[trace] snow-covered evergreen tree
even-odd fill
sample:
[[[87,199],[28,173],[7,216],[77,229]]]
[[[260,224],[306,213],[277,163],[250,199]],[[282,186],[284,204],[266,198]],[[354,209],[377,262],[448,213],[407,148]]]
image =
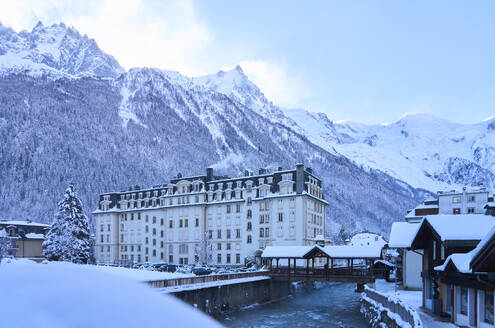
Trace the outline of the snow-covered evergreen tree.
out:
[[[55,219],[43,245],[44,247],[44,255],[48,260],[63,261],[70,261],[76,263],[87,263],[90,258],[91,245],[89,223],[87,216],[83,214],[82,204],[77,195],[72,184],[65,190],[64,199],[58,203],[58,210]]]
[[[207,266],[211,264],[213,256],[213,246],[210,239],[208,237],[207,232],[204,232],[201,239],[199,244],[195,247],[194,252],[195,252],[195,256],[198,260],[198,263],[203,265],[207,265]]]

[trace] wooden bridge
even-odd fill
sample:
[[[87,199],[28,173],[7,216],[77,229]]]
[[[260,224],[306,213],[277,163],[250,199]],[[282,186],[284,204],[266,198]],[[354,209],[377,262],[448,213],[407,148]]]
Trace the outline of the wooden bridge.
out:
[[[373,247],[343,246],[270,246],[265,249],[262,255],[263,262],[269,267],[269,276],[273,279],[280,280],[301,281],[349,282],[358,284],[358,289],[360,292],[364,284],[374,282],[376,275],[373,269],[374,260],[381,258],[381,248]]]

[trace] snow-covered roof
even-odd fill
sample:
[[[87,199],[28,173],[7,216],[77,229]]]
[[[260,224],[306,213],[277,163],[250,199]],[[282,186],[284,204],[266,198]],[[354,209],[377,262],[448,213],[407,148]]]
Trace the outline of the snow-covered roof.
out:
[[[477,256],[490,240],[494,237],[495,233],[495,226],[493,226],[483,238],[480,242],[475,249],[467,253],[455,253],[448,256],[443,265],[435,267],[435,270],[440,271],[444,271],[449,263],[453,263],[458,271],[462,273],[472,273],[471,264],[472,260]]]
[[[314,248],[316,246],[267,246],[263,252],[261,257],[268,258],[301,258]]]
[[[451,240],[481,240],[486,234],[489,231],[495,226],[495,217],[478,214],[456,215],[437,215],[425,216],[425,220],[433,227],[440,237],[442,241]]]
[[[35,233],[27,233],[26,235],[25,233],[25,238],[30,239],[45,239],[45,236],[43,234]]]
[[[332,246],[318,247],[331,258],[380,258],[381,256],[382,247],[378,245],[371,245],[369,246]]]
[[[424,202],[430,202],[437,201],[438,199],[433,197],[429,197],[425,199]]]
[[[414,239],[421,225],[420,223],[399,222],[395,222],[392,224],[389,243],[389,248],[407,248],[411,247],[412,242]]]
[[[50,227],[50,225],[36,222],[30,221],[16,220],[13,220],[9,221],[0,221],[0,225],[14,225],[18,226],[19,225],[31,226]]]
[[[437,271],[445,271],[445,270],[449,263],[453,263],[458,271],[462,273],[471,273],[470,264],[472,257],[472,251],[468,253],[457,253],[449,255],[443,264],[435,267],[436,272]]]
[[[440,206],[436,204],[430,205],[421,204],[419,205],[414,209],[430,209],[437,208]]]
[[[484,207],[484,208],[489,207],[495,207],[495,202],[488,202]]]
[[[438,191],[438,196],[447,195],[461,194],[465,192],[468,193],[488,193],[487,188],[483,186],[480,186],[476,187],[464,187],[461,189],[455,188],[457,189],[447,189],[442,191]]]
[[[388,266],[392,267],[395,265],[390,262],[386,260],[383,260],[379,259],[381,260],[376,260],[374,261],[375,265],[377,263],[381,263]]]
[[[380,258],[382,248],[379,246],[328,246],[322,247],[314,245],[316,246],[269,246],[263,251],[262,256],[264,258],[302,258],[311,251],[318,248],[320,250],[331,258]]]

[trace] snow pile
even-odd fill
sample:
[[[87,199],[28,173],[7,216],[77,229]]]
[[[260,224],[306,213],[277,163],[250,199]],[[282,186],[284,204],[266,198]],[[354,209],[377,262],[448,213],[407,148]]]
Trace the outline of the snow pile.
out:
[[[2,327],[14,327],[18,328],[31,327],[45,328],[62,327],[166,327],[180,326],[191,327],[221,327],[214,320],[186,304],[165,295],[161,295],[156,291],[142,284],[93,269],[89,266],[66,263],[62,265],[51,265],[39,264],[29,261],[13,261],[9,264],[4,261],[0,267],[0,307],[6,315],[2,316]]]

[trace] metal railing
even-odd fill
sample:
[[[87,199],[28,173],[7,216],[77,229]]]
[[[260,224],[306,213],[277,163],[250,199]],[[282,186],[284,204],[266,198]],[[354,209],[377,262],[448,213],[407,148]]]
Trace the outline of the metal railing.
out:
[[[421,321],[417,312],[408,305],[401,300],[395,297],[382,294],[375,290],[367,286],[365,288],[364,294],[369,298],[377,303],[381,304],[383,307],[400,316],[403,321],[409,323],[412,328],[418,328],[423,327]]]
[[[162,288],[179,286],[183,285],[198,284],[210,282],[227,280],[245,278],[263,276],[268,276],[268,271],[257,271],[255,272],[238,273],[226,274],[213,274],[209,275],[188,277],[148,281],[146,283],[151,286],[155,288]]]

